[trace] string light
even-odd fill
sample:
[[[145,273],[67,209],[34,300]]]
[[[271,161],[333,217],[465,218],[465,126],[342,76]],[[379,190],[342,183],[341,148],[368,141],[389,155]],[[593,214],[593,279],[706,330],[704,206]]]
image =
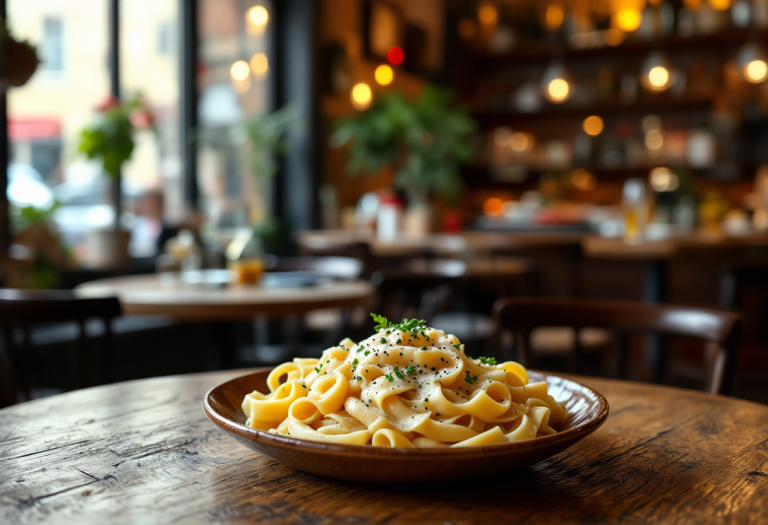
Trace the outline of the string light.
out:
[[[253,74],[256,78],[262,78],[266,77],[269,67],[268,63],[268,59],[265,53],[257,53],[252,56],[250,63],[250,67]]]
[[[365,110],[370,106],[372,99],[372,92],[370,86],[363,82],[354,85],[351,91],[350,98],[353,106],[359,110]]]
[[[377,83],[383,86],[388,85],[393,82],[394,78],[394,72],[392,68],[388,65],[382,64],[375,69],[374,76]]]
[[[583,128],[586,133],[591,136],[597,136],[603,131],[604,127],[604,122],[602,118],[598,116],[589,116],[584,120],[583,124]]]
[[[243,60],[239,60],[234,63],[231,67],[230,72],[232,78],[236,81],[242,81],[248,78],[250,74],[250,68],[247,62]]]
[[[255,6],[248,10],[246,17],[247,21],[254,27],[263,29],[267,25],[269,18],[269,14],[267,10],[264,6],[259,5]]]
[[[762,60],[753,60],[744,67],[744,75],[750,82],[757,83],[764,81],[768,75],[768,64]]]

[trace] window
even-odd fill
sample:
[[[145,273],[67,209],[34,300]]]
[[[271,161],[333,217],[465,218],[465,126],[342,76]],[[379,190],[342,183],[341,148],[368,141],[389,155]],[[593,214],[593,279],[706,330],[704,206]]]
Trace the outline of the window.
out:
[[[69,0],[65,2],[52,2],[45,0],[7,0],[8,20],[15,37],[38,43],[44,64],[25,86],[8,90],[8,122],[10,149],[9,178],[32,179],[42,182],[44,186],[36,186],[36,193],[44,192],[60,201],[61,206],[54,217],[66,243],[79,255],[86,232],[94,228],[108,226],[114,221],[110,206],[104,203],[106,192],[98,165],[88,161],[77,153],[80,131],[94,116],[95,107],[107,97],[109,92],[109,77],[107,67],[107,3],[102,0]],[[52,80],[45,72],[63,72],[66,64],[68,76]],[[85,196],[92,196],[96,203],[85,206],[79,204]],[[12,207],[26,204],[24,195],[18,195],[18,202],[11,202]],[[67,56],[77,58],[66,61]]]
[[[183,184],[180,155],[179,92],[179,61],[178,48],[172,39],[179,16],[179,0],[131,0],[120,2],[120,74],[122,99],[128,99],[137,95],[142,96],[153,112],[155,132],[146,130],[137,132],[135,149],[131,159],[125,164],[122,172],[125,210],[133,232],[131,251],[133,256],[152,256],[156,250],[156,238],[162,222],[176,224],[184,218]],[[162,217],[155,216],[157,205],[147,205],[148,201],[156,198],[158,194],[162,194]]]
[[[268,34],[270,21],[271,5],[263,1],[241,0],[199,0],[200,67],[198,84],[200,89],[199,118],[199,185],[203,209],[219,227],[246,226],[260,211],[263,196],[259,195],[250,171],[242,162],[242,151],[235,138],[237,126],[245,120],[268,110],[269,94]]]
[[[43,20],[43,36],[41,46],[42,64],[42,68],[48,71],[56,72],[60,72],[64,70],[64,46],[63,21],[57,17],[45,17]]]

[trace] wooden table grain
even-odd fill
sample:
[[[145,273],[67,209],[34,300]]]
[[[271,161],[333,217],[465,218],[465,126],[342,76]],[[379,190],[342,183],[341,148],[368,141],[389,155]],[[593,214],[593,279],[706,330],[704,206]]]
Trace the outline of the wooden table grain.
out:
[[[611,406],[610,418],[601,429],[570,449],[535,466],[488,479],[464,480],[458,472],[454,481],[426,486],[375,486],[336,481],[294,471],[242,447],[206,419],[200,406],[205,392],[217,383],[248,371],[232,371],[141,380],[68,393],[0,410],[0,524],[57,523],[234,523],[257,522],[292,523],[426,523],[430,524],[511,523],[768,523],[768,406],[673,388],[591,378],[578,379],[606,396]]]

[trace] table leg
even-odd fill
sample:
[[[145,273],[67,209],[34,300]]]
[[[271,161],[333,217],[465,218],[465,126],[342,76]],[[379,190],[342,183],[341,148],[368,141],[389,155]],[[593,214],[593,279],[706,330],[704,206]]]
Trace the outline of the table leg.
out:
[[[667,266],[665,260],[653,260],[647,265],[643,283],[643,300],[646,302],[656,304],[665,302],[667,293],[666,279],[667,271]],[[654,381],[658,384],[662,383],[665,375],[666,355],[666,341],[662,336],[654,335],[649,337],[649,353],[654,372]]]

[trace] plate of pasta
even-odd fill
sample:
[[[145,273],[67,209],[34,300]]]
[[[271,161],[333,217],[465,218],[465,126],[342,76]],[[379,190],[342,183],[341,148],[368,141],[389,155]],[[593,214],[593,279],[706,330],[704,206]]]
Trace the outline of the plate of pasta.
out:
[[[570,379],[528,370],[514,361],[498,362],[493,358],[471,358],[457,337],[427,326],[423,320],[406,320],[395,324],[373,313],[376,334],[356,344],[348,338],[323,352],[319,359],[297,358],[273,368],[260,370],[224,383],[207,392],[203,408],[210,420],[248,447],[293,468],[338,479],[379,483],[414,483],[482,475],[534,464],[567,448],[598,429],[608,417],[608,403],[602,395]]]

